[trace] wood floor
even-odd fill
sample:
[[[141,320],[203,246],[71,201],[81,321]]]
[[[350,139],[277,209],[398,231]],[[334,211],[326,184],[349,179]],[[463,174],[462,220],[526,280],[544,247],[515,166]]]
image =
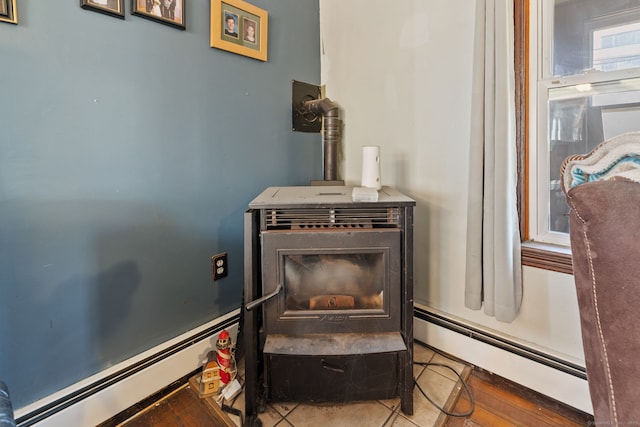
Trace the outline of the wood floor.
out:
[[[493,374],[476,368],[468,379],[467,384],[474,400],[474,412],[466,418],[448,417],[442,426],[449,427],[472,427],[481,426],[485,427],[530,426],[540,427],[575,426],[594,426],[594,420],[591,415],[583,413],[526,388]],[[459,396],[452,412],[457,413],[462,413],[470,409],[471,405],[467,395],[463,390]]]
[[[199,398],[195,392],[187,384],[170,395],[138,415],[121,425],[129,427],[174,426],[194,427],[207,426],[217,426],[219,425],[217,416],[206,403],[205,400]]]
[[[463,418],[451,417],[441,418],[441,427],[480,427],[533,426],[539,427],[550,426],[586,426],[595,424],[592,416],[575,410],[551,399],[485,371],[478,369],[474,369],[467,380],[467,384],[473,396],[475,408],[471,415]],[[188,384],[184,384],[160,400],[148,406],[126,422],[112,424],[127,427],[173,426],[196,427],[225,425],[220,423],[218,415]],[[451,412],[460,413],[467,411],[470,407],[469,397],[462,390]]]

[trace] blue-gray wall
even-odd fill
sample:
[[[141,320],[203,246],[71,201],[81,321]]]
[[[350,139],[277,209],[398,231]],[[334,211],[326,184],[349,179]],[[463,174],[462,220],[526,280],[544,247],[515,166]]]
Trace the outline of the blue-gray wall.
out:
[[[322,179],[321,136],[291,131],[291,80],[320,83],[319,0],[250,0],[269,13],[268,63],[209,47],[209,0],[186,0],[186,32],[129,14],[132,1],[126,0],[126,21],[81,9],[77,0],[18,0],[19,25],[0,23],[0,378],[9,383],[15,407],[21,407],[239,307],[243,285],[242,215],[250,200],[270,185],[307,185],[311,179]],[[210,256],[225,251],[229,254],[230,276],[212,284]]]

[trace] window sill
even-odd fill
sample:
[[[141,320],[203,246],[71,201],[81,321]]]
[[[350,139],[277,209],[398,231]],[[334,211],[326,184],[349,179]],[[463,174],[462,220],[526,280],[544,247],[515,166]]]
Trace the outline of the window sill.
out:
[[[571,250],[567,247],[541,243],[530,241],[522,242],[521,249],[521,255],[522,265],[569,274],[573,274]]]

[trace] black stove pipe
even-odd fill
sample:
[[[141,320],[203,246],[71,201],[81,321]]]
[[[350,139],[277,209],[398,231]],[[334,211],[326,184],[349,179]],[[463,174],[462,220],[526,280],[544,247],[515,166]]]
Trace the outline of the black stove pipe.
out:
[[[340,125],[338,105],[328,98],[324,98],[304,102],[302,107],[313,114],[322,114],[324,118],[324,181],[333,181],[337,180],[338,154],[338,144],[340,133]]]

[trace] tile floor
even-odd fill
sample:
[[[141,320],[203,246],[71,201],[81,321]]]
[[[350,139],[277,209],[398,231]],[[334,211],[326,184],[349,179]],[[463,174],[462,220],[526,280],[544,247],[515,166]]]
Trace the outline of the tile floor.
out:
[[[378,401],[355,402],[344,404],[320,404],[289,402],[285,403],[280,402],[269,404],[266,411],[258,416],[264,427],[325,427],[329,425],[336,427],[368,426],[373,427],[427,427],[434,426],[441,412],[421,394],[417,386],[414,390],[414,415],[405,416],[400,409],[400,398]],[[447,368],[439,366],[426,366],[414,365],[414,375],[419,385],[430,398],[440,407],[444,405],[458,381],[456,374]],[[414,347],[414,361],[448,365],[460,375],[467,365],[458,361],[452,360],[417,342]],[[232,405],[244,413],[244,395],[240,394]],[[243,362],[239,361],[238,376],[242,383],[243,377]],[[231,419],[240,427],[241,423],[239,416],[230,415]]]

